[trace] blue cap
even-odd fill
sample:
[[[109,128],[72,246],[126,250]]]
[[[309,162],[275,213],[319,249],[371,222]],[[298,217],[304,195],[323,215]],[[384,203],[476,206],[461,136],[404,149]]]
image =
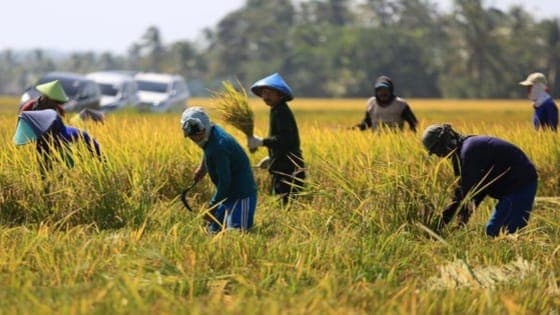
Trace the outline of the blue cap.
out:
[[[285,97],[285,101],[290,101],[294,99],[293,94],[291,89],[288,85],[278,73],[275,73],[262,79],[254,83],[250,88],[252,92],[256,95],[261,97],[260,88],[267,87],[278,91],[282,93]]]

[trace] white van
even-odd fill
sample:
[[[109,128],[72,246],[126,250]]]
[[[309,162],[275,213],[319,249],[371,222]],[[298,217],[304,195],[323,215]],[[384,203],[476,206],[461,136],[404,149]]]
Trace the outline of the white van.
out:
[[[140,101],[139,109],[144,110],[148,110],[154,112],[162,112],[174,110],[181,110],[187,107],[187,101],[190,94],[184,79],[178,75],[159,73],[137,73],[134,78],[138,88],[138,94]]]
[[[96,72],[88,74],[86,77],[97,83],[101,91],[101,97],[100,106],[103,111],[108,111],[118,109],[129,106],[137,106],[139,103],[139,99],[137,95],[137,87],[133,77],[125,73],[117,72],[106,71],[102,72]]]

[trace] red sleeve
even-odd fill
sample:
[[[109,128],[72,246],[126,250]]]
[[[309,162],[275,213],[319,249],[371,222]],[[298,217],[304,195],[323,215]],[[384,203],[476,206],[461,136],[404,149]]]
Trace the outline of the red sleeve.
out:
[[[20,112],[25,111],[31,111],[35,105],[37,101],[36,99],[32,99],[20,106]]]
[[[37,99],[32,99],[20,106],[20,112],[25,111],[30,111],[35,110],[35,107],[37,103]],[[56,105],[56,108],[52,108],[55,110],[59,113],[59,115],[63,117],[65,116],[65,112],[62,106],[60,105]]]

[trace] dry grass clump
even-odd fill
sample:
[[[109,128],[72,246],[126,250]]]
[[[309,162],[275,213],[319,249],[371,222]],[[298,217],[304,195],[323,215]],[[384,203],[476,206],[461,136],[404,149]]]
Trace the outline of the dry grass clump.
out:
[[[438,289],[443,290],[453,288],[469,287],[484,288],[490,288],[502,282],[519,281],[530,276],[538,271],[537,267],[534,262],[528,261],[521,257],[517,257],[517,259],[501,266],[472,267],[463,260],[456,260],[443,266],[439,266],[440,277],[430,277],[428,281],[430,289]]]

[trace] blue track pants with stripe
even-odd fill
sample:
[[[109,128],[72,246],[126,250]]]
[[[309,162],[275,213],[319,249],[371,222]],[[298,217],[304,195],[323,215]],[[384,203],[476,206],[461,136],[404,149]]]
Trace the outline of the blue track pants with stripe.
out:
[[[255,195],[244,198],[226,202],[219,205],[213,212],[216,221],[213,220],[208,226],[209,232],[215,233],[219,232],[222,228],[247,230],[253,226],[257,197],[255,193]]]

